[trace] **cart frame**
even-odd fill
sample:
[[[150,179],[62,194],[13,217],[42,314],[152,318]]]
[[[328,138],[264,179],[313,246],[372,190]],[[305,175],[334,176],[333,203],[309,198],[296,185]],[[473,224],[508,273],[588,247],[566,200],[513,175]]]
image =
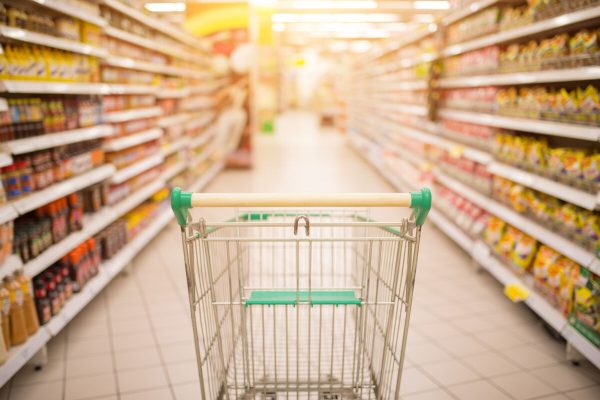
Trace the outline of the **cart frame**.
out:
[[[211,194],[189,193],[175,187],[171,194],[171,204],[181,230],[201,399],[398,399],[410,317],[421,231],[431,204],[431,192],[427,189],[410,193],[312,195],[308,194]],[[209,223],[203,218],[193,221],[189,212],[192,207],[235,207],[235,217],[227,222]],[[395,222],[374,222],[365,207],[412,207],[412,216]]]

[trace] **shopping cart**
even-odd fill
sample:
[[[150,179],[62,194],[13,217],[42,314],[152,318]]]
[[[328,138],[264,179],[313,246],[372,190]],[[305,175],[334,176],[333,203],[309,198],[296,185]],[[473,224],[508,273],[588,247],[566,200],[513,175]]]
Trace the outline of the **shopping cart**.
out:
[[[217,194],[187,193],[175,188],[171,196],[172,207],[181,226],[191,314],[196,350],[201,399],[398,399],[409,323],[421,229],[431,204],[430,190],[401,194],[285,195],[281,194]],[[350,207],[410,207],[414,210],[411,217],[397,222],[376,222],[370,219],[368,209],[354,209]],[[191,207],[236,207],[234,218],[226,222],[210,223],[203,218],[193,221],[189,213]]]

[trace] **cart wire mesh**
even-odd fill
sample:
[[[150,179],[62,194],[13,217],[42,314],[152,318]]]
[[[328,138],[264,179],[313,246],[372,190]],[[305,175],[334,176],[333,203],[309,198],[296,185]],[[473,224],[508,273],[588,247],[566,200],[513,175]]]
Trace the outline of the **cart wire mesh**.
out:
[[[208,223],[203,219],[193,222],[190,217],[181,228],[201,395],[205,399],[398,399],[406,344],[421,228],[412,218],[393,223],[370,221],[368,209],[335,208],[319,210],[236,210],[234,218],[228,222]]]

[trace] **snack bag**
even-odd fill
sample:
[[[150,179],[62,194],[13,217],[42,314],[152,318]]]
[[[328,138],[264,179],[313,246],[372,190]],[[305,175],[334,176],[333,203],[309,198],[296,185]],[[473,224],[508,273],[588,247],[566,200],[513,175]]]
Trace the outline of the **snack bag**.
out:
[[[511,255],[511,259],[514,264],[520,268],[519,273],[525,273],[529,269],[532,260],[536,253],[537,247],[537,241],[531,237],[527,235],[521,233],[521,235],[516,241]]]
[[[582,235],[587,244],[587,247],[591,249],[600,257],[600,215],[595,212],[590,212],[582,222],[583,224]]]
[[[490,247],[495,248],[503,234],[505,229],[506,225],[504,221],[496,217],[490,217],[487,221],[487,225],[484,232],[483,238],[484,242],[490,246]]]
[[[522,213],[526,211],[527,207],[526,199],[528,190],[522,186],[518,184],[513,184],[509,192],[509,200],[511,205],[517,212]]]
[[[513,250],[516,242],[522,237],[522,233],[513,227],[509,225],[505,230],[502,236],[496,245],[496,249],[497,253],[507,259],[510,259]]]
[[[584,157],[581,163],[581,169],[584,181],[592,186],[592,189],[596,189],[600,184],[600,153],[595,153]]]
[[[557,261],[560,256],[560,254],[551,248],[544,245],[541,245],[538,250],[533,264],[533,275],[536,280],[541,283],[545,283],[548,276],[548,271],[549,267]]]
[[[600,277],[585,268],[581,267],[572,271],[572,280],[574,295],[574,304],[568,321],[582,334],[589,340],[600,348]]]
[[[597,88],[589,84],[584,90],[578,89],[579,103],[581,119],[583,122],[590,123],[594,124],[597,119],[597,105],[600,104],[600,96]]]

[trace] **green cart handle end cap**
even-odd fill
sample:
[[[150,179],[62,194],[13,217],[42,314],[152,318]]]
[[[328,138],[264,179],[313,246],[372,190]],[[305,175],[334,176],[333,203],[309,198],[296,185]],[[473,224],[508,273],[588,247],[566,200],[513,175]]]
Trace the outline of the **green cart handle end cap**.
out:
[[[425,223],[426,218],[431,208],[432,198],[431,192],[429,188],[423,188],[419,191],[411,192],[411,207],[413,210],[416,225],[421,226]]]
[[[179,187],[174,187],[171,192],[171,207],[177,219],[178,224],[182,227],[186,225],[188,211],[191,207],[192,193],[190,192],[185,192]]]

